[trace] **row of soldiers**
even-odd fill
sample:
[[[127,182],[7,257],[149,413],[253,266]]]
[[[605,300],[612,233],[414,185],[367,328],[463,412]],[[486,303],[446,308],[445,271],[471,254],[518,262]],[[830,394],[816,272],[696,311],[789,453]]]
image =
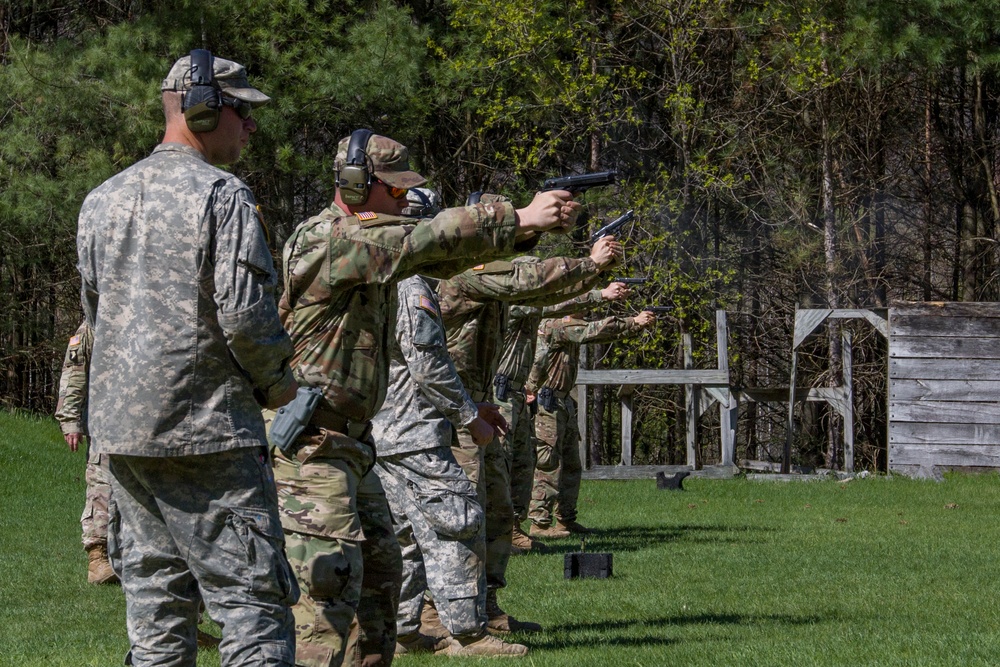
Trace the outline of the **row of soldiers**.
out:
[[[389,665],[397,652],[431,650],[449,655],[523,655],[527,649],[489,634],[541,629],[505,614],[498,602],[514,537],[527,547],[514,516],[531,515],[533,534],[555,537],[582,530],[575,510],[579,474],[572,389],[579,345],[650,326],[653,314],[588,323],[571,317],[545,319],[535,356],[528,351],[541,318],[593,303],[599,274],[621,258],[621,245],[610,238],[594,246],[590,258],[502,259],[532,250],[543,233],[571,230],[582,207],[568,190],[540,192],[522,209],[500,196],[414,219],[406,196],[427,181],[410,167],[405,145],[361,129],[338,144],[335,201],[296,228],[283,247],[281,276],[274,269],[258,204],[244,182],[212,165],[234,163],[257,127],[252,111],[271,99],[249,84],[243,66],[197,49],[176,62],[161,85],[166,131],[151,155],[92,190],[81,207],[77,240],[82,306],[94,335],[84,411],[97,464],[107,455],[112,491],[108,505],[107,556],[125,594],[130,647],[126,665],[195,665],[197,609],[203,605],[222,629],[221,665]],[[524,412],[533,395],[538,406],[537,489],[526,511],[524,451],[514,469],[514,440],[532,430]],[[276,425],[290,414],[304,417],[277,448],[266,449],[261,407]],[[70,344],[67,361],[85,367],[86,330]],[[526,337],[510,349],[512,366],[497,367],[506,331]],[[494,382],[508,394],[492,403]],[[66,434],[71,448],[79,446],[80,432]],[[624,294],[619,284],[599,298]],[[111,578],[95,566],[95,580]],[[512,303],[525,309],[515,321]]]

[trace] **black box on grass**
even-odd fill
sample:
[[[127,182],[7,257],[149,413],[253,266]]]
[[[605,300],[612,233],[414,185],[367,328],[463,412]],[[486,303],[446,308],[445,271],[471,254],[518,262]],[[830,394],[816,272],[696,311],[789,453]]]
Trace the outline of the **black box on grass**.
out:
[[[611,553],[577,553],[565,553],[564,560],[564,574],[566,579],[583,578],[610,578],[613,574],[613,561]]]

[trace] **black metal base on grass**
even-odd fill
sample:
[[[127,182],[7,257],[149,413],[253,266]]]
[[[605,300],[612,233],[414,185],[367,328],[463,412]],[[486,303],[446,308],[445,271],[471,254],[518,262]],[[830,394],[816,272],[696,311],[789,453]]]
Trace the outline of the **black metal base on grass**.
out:
[[[565,553],[564,562],[564,574],[566,579],[585,578],[610,578],[613,574],[613,553],[581,553]]]

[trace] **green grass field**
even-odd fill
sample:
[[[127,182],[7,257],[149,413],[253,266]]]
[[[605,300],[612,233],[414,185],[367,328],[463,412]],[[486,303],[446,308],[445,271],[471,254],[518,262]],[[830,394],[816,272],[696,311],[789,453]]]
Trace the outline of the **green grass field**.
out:
[[[533,649],[524,665],[769,665],[994,665],[1000,663],[1000,569],[998,565],[1000,482],[996,475],[951,476],[941,483],[882,477],[846,482],[777,483],[688,479],[685,492],[658,491],[653,481],[584,483],[580,519],[599,530],[587,542],[586,550],[614,553],[614,579],[566,581],[563,577],[563,554],[580,549],[579,540],[555,541],[553,554],[514,557],[509,570],[510,586],[499,600],[510,613],[544,624],[543,634],[518,637]],[[103,666],[120,664],[127,646],[123,602],[119,588],[87,586],[78,520],[84,499],[83,454],[67,452],[54,422],[0,414],[0,545],[0,665]],[[400,665],[475,663],[430,656],[398,660]],[[198,665],[218,666],[218,653],[205,652]]]

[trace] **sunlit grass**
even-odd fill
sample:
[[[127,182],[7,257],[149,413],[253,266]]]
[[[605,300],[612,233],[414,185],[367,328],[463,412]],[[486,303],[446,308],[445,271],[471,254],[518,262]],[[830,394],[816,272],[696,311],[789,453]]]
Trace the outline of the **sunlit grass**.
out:
[[[584,483],[579,521],[597,529],[584,546],[588,551],[613,553],[615,577],[608,580],[564,580],[563,554],[581,549],[578,538],[553,541],[551,554],[513,557],[501,603],[514,616],[544,624],[544,633],[514,637],[533,649],[520,663],[534,665],[992,665],[1000,663],[1000,635],[995,631],[1000,607],[1000,568],[996,565],[1000,531],[1000,478],[991,475],[947,477],[944,483],[891,478],[803,483],[686,480],[684,492],[657,491],[654,481]],[[68,453],[54,423],[0,413],[0,556],[0,665],[120,665],[125,651],[124,606],[119,589],[87,586],[78,519],[84,498],[83,455]],[[400,665],[470,664],[474,662],[432,656],[399,658]],[[218,653],[206,652],[198,664],[206,667],[218,665]]]

